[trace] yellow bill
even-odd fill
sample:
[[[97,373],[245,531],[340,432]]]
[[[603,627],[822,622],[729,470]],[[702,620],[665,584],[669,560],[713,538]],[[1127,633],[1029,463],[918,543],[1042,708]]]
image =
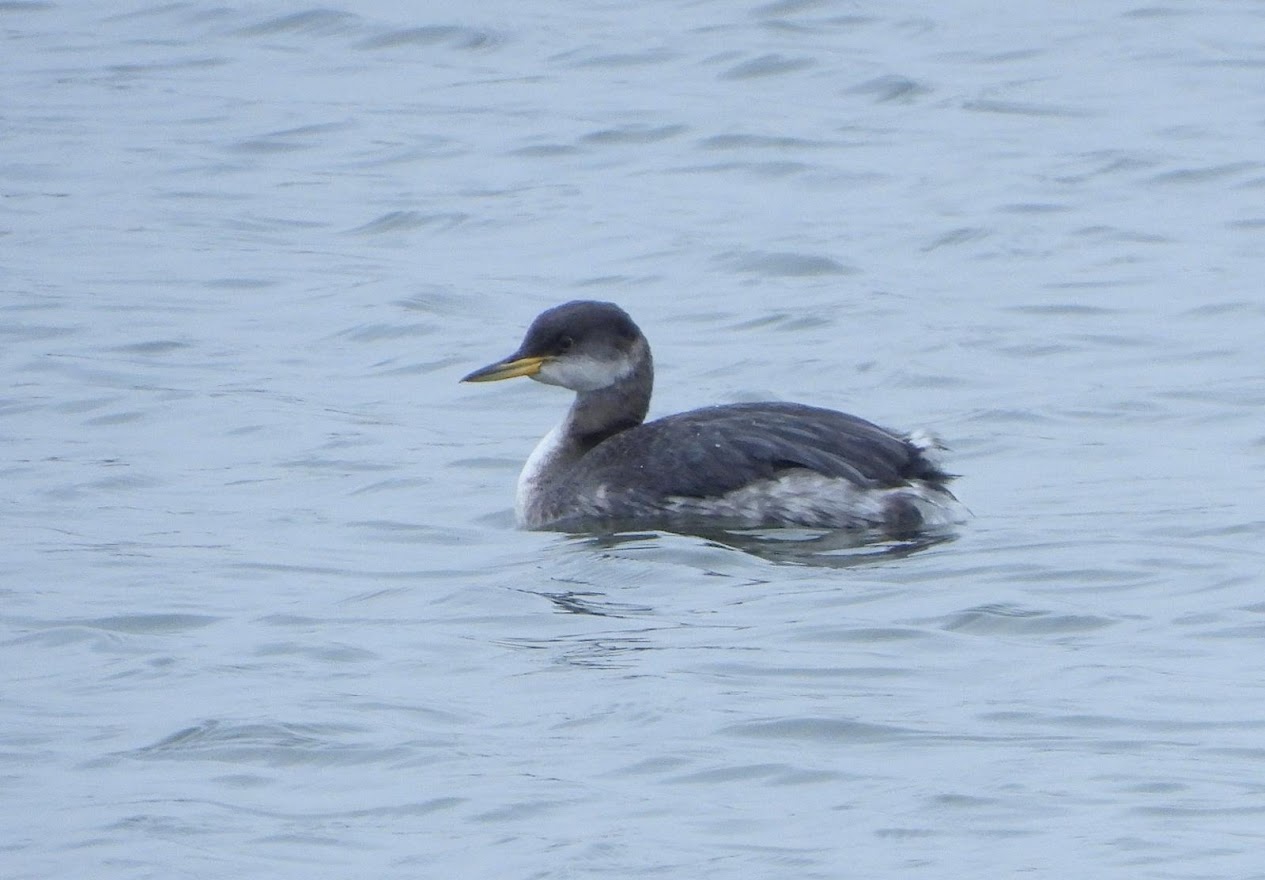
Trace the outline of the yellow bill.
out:
[[[476,370],[463,378],[461,382],[489,382],[525,376],[533,376],[540,372],[543,365],[552,358],[545,356],[514,357],[510,358]]]

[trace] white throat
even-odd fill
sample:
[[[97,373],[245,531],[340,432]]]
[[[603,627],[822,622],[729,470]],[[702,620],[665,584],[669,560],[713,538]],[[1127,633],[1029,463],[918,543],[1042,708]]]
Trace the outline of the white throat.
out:
[[[551,464],[560,456],[564,444],[565,422],[551,430],[541,439],[525,463],[520,473],[517,484],[515,510],[519,526],[526,526],[530,520],[530,511],[538,500]]]

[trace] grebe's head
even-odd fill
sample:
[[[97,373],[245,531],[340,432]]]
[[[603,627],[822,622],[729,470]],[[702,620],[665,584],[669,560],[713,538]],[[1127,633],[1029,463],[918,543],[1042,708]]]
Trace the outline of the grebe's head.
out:
[[[533,322],[517,351],[504,359],[473,372],[461,380],[467,382],[484,382],[526,376],[547,384],[557,385],[579,392],[594,391],[614,385],[627,378],[650,359],[649,347],[641,331],[623,309],[611,303],[592,301],[572,301],[542,312]]]

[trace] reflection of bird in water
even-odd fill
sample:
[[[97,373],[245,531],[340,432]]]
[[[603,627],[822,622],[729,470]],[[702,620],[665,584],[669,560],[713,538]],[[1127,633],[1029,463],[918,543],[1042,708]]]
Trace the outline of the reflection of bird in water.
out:
[[[674,526],[711,525],[738,527],[785,526],[876,529],[899,534],[956,521],[958,506],[946,485],[951,478],[928,457],[937,445],[930,438],[900,435],[842,412],[791,403],[771,402],[713,406],[645,422],[653,384],[653,362],[646,338],[627,314],[615,304],[578,300],[545,311],[533,322],[516,353],[468,375],[462,381],[483,382],[525,376],[577,392],[566,419],[540,442],[520,473],[516,508],[521,525],[535,529],[579,529],[604,523]]]

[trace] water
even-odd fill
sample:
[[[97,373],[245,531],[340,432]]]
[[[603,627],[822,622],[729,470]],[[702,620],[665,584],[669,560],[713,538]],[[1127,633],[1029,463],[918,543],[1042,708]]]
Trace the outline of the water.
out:
[[[3,877],[821,877],[998,876],[1259,877],[1265,803],[1265,696],[1260,677],[1265,382],[1260,365],[1265,18],[1257,4],[983,4],[473,4],[277,6],[5,3],[0,198],[3,482]],[[560,391],[523,382],[459,387],[459,376],[510,351],[536,311],[575,296],[615,299],[632,311],[657,349],[659,414],[719,401],[781,398],[839,407],[897,427],[930,426],[948,439],[972,520],[955,540],[912,551],[647,534],[591,538],[515,532],[510,509],[516,468],[567,403]]]

